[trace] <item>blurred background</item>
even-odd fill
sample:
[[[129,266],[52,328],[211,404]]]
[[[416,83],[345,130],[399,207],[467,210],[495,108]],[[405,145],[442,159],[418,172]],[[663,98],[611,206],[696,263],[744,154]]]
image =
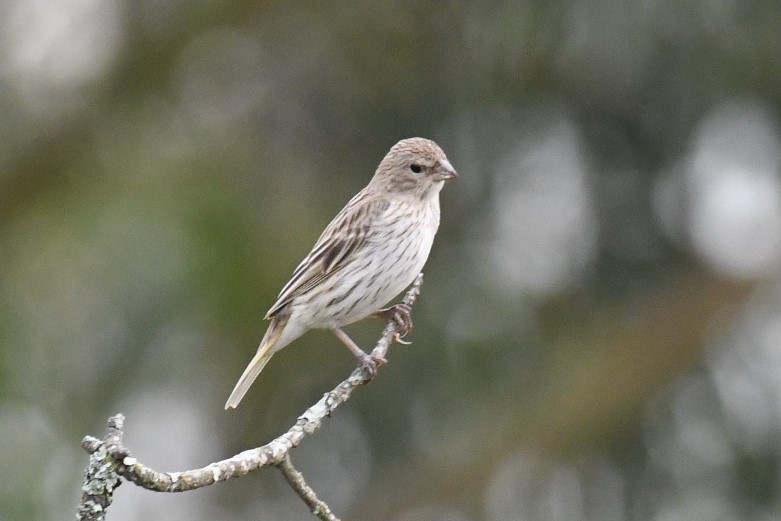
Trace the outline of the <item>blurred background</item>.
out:
[[[6,521],[67,519],[74,515],[86,456],[79,443],[85,434],[102,435],[109,414],[127,415],[127,444],[143,462],[165,472],[199,467],[269,441],[354,368],[353,358],[329,332],[311,332],[275,357],[238,410],[225,412],[222,405],[267,328],[261,318],[328,221],[366,183],[388,148],[403,137],[428,136],[442,145],[461,177],[442,191],[442,222],[415,314],[414,345],[393,347],[387,367],[292,455],[316,491],[343,519],[463,521],[545,520],[764,521],[781,517],[781,74],[780,3],[771,0],[416,2],[288,2],[141,0],[0,0],[0,469],[0,518]],[[153,494],[127,484],[118,489],[109,520],[309,519],[307,509],[274,469],[182,495]],[[363,346],[371,347],[383,324],[369,320],[348,330]]]

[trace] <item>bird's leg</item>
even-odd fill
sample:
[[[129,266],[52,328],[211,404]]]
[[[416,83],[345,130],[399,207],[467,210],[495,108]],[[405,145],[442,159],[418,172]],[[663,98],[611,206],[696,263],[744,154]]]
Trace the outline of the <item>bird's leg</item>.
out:
[[[376,373],[376,367],[387,363],[386,359],[379,357],[374,357],[366,353],[340,328],[331,328],[332,332],[343,342],[358,360],[360,365],[368,367],[373,374]]]
[[[394,320],[401,330],[396,333],[395,340],[402,344],[410,344],[411,342],[400,340],[409,334],[413,328],[413,323],[411,315],[412,310],[410,305],[402,302],[393,306],[379,310],[371,315],[389,320]]]

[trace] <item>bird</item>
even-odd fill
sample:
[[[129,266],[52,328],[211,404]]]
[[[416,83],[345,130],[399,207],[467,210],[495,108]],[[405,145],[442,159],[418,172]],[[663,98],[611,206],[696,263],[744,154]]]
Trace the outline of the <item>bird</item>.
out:
[[[256,353],[237,382],[225,405],[225,409],[236,408],[255,380],[274,354],[311,329],[329,329],[364,364],[370,357],[344,332],[343,327],[372,315],[394,318],[410,329],[409,309],[401,307],[381,308],[412,283],[427,261],[440,221],[439,194],[445,183],[459,176],[443,151],[433,140],[417,137],[400,140],[385,155],[368,184],[354,196],[326,227],[307,256],[301,261],[264,318],[271,321]]]

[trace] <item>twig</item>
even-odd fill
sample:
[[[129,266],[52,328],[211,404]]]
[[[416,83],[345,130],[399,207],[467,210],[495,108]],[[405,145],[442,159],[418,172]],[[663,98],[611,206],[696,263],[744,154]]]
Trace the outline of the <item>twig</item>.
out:
[[[304,438],[317,430],[325,418],[331,415],[338,406],[347,401],[358,386],[369,383],[376,374],[379,360],[384,360],[391,343],[398,338],[403,325],[394,320],[389,320],[367,361],[352,372],[350,376],[303,413],[289,430],[263,446],[244,451],[230,458],[196,469],[179,472],[159,472],[136,460],[123,443],[124,415],[118,414],[109,418],[106,438],[102,440],[89,436],[84,438],[81,446],[91,454],[82,489],[82,497],[77,516],[78,521],[104,521],[106,508],[111,504],[114,489],[121,483],[119,476],[147,490],[162,492],[180,492],[197,489],[217,482],[244,475],[261,467],[272,465],[277,466],[285,473],[287,466],[294,471],[288,457],[290,450],[299,445]],[[401,301],[411,308],[419,294],[423,276],[421,272]],[[313,510],[321,519],[336,520],[328,507],[314,496],[314,492],[306,485],[302,478],[301,482],[312,495],[331,517],[325,517]],[[308,499],[302,495],[302,499],[311,507]],[[302,493],[290,482],[298,494]]]
[[[341,521],[331,511],[329,507],[326,503],[319,499],[314,491],[306,482],[303,474],[294,467],[290,459],[290,455],[286,454],[282,461],[277,465],[292,488],[302,499],[309,507],[313,514],[323,521]]]
[[[124,418],[121,414],[108,419],[106,438],[102,441],[90,436],[85,437],[82,442],[82,447],[90,453],[90,458],[82,488],[82,497],[77,515],[77,520],[92,521],[103,521],[105,517],[105,512],[113,499],[113,491],[120,485],[121,481],[112,458],[109,455],[114,447],[121,446],[124,426]]]

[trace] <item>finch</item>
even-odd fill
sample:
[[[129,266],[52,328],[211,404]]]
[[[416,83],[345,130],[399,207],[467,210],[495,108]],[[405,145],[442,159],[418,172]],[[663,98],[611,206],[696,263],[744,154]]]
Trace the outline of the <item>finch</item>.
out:
[[[271,321],[255,355],[241,376],[227,401],[225,408],[235,408],[274,353],[288,345],[308,330],[318,328],[331,330],[362,363],[369,357],[341,328],[371,315],[391,311],[380,309],[411,284],[426,263],[440,222],[439,194],[445,182],[458,176],[440,147],[433,141],[421,138],[399,140],[386,154],[368,185],[352,198],[325,229],[310,252],[298,266],[265,317]]]

